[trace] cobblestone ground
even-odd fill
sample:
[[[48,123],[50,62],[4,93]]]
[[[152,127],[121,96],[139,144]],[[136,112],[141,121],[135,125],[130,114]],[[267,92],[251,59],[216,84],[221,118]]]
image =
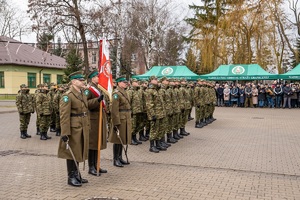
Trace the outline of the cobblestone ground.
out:
[[[141,145],[129,147],[128,153],[131,164],[120,169],[112,166],[112,147],[110,143],[107,149],[101,152],[101,167],[108,170],[108,174],[103,174],[99,177],[88,175],[87,168],[83,171],[83,163],[79,164],[83,177],[89,179],[88,183],[79,188],[75,188],[67,185],[67,176],[65,160],[56,158],[59,138],[53,133],[48,133],[53,139],[41,142],[35,134],[35,114],[33,114],[28,132],[32,135],[31,139],[23,140],[19,138],[19,128],[18,115],[13,102],[0,102],[0,116],[2,125],[0,132],[0,199],[114,199],[138,199],[142,200],[173,199],[239,199],[296,199],[300,199],[300,150],[299,115],[300,109],[274,109],[216,108],[215,116],[217,120],[201,129],[194,129],[194,121],[189,121],[186,128],[191,134],[170,147],[167,151],[156,154],[148,152],[150,142],[145,142]]]

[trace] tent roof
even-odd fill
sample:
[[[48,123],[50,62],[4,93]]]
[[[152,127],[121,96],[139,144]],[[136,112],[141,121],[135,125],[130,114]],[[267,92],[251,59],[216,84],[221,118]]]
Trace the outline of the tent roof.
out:
[[[289,71],[284,74],[280,74],[279,77],[280,79],[293,80],[300,80],[300,65],[299,63],[296,67]]]
[[[200,78],[211,80],[272,80],[277,79],[278,74],[271,74],[262,69],[258,64],[234,64],[230,65],[220,65],[216,70],[211,73],[203,75],[200,76]]]
[[[140,80],[144,80],[149,78],[151,76],[163,77],[172,78],[184,78],[187,80],[197,80],[199,77],[200,76],[194,73],[186,66],[153,66],[149,71],[144,74],[140,75],[136,75],[132,76],[132,78],[136,78]]]

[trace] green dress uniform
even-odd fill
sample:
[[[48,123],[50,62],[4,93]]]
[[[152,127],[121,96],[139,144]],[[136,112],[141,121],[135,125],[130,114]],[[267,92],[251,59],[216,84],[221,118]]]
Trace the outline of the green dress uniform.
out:
[[[113,143],[114,160],[113,165],[119,167],[123,167],[123,164],[130,164],[128,163],[122,159],[122,144],[127,145],[131,143],[132,138],[132,134],[131,109],[130,104],[126,91],[122,88],[118,86],[114,91],[112,97],[111,108],[111,112],[112,128],[114,128],[114,130],[109,136],[109,142]],[[122,141],[122,143],[116,133],[116,127],[119,131],[119,135]],[[120,80],[117,79],[116,81],[124,81],[123,78],[119,78]]]
[[[87,96],[88,102],[88,106],[90,114],[90,123],[89,144],[89,151],[88,158],[89,170],[89,174],[96,175],[97,175],[97,171],[98,149],[99,129],[100,107],[100,103],[104,104],[102,100],[101,102],[99,98],[102,94],[101,91],[95,83],[91,82],[90,85],[89,89],[86,89]],[[101,139],[100,150],[106,149],[107,147],[107,120],[106,113],[103,105],[102,110],[102,130]],[[100,173],[104,173],[107,171],[105,170],[101,170],[100,168]],[[91,78],[93,77],[89,76],[87,77]],[[98,75],[98,72],[97,74],[94,75]]]

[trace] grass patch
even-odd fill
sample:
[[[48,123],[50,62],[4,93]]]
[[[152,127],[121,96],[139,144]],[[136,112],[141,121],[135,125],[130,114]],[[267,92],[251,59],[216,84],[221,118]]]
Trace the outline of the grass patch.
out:
[[[4,94],[0,95],[0,100],[16,100],[16,95],[11,95],[7,94],[3,95]]]

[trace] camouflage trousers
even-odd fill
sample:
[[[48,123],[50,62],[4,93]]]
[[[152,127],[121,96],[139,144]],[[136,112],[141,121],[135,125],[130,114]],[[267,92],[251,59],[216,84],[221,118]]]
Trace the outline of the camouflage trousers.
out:
[[[20,131],[26,131],[28,129],[28,125],[30,121],[31,113],[27,113],[25,114],[19,114],[20,126]]]
[[[187,124],[188,118],[189,110],[184,110],[184,111],[180,113],[180,116],[179,121],[180,119],[179,124],[179,128],[181,128],[185,127],[186,122]]]
[[[37,117],[36,115],[36,127],[39,128],[40,122],[40,117],[38,113],[36,113]]]
[[[174,113],[172,117],[173,124],[174,126],[173,125],[173,130],[177,130],[181,127],[179,125],[180,119],[180,114],[182,113]]]
[[[144,126],[143,124],[144,120],[143,117],[143,113],[136,113],[138,114],[133,114],[132,119],[131,117],[132,123],[132,135],[136,135],[139,131],[143,130]]]
[[[167,127],[167,133],[171,133],[173,130],[174,125],[173,122],[173,115],[169,116],[167,118],[167,124],[168,122]]]
[[[142,118],[143,120],[142,125],[143,129],[145,127],[146,130],[149,130],[150,128],[150,122],[147,117],[147,113],[142,113]]]
[[[56,124],[55,122],[55,127],[56,129],[60,129],[61,128],[60,125],[60,116],[59,112],[56,112],[55,120]]]
[[[162,119],[158,119],[154,121],[150,121],[150,130],[149,139],[152,140],[159,140],[161,135],[160,130],[161,132],[162,128],[161,126],[163,122],[163,117]]]
[[[198,121],[204,119],[205,110],[205,106],[200,106],[199,109],[196,105],[195,110],[195,120]]]
[[[49,128],[51,120],[51,115],[44,115],[40,116],[40,124],[39,129],[40,127],[40,132],[47,132]]]
[[[162,118],[160,126],[159,135],[159,139],[163,137],[164,137],[165,134],[168,133],[168,117],[163,117],[165,118]]]
[[[51,116],[50,120],[50,124],[51,126],[55,126],[56,122],[56,113],[55,112],[51,112],[53,113],[49,116]]]

